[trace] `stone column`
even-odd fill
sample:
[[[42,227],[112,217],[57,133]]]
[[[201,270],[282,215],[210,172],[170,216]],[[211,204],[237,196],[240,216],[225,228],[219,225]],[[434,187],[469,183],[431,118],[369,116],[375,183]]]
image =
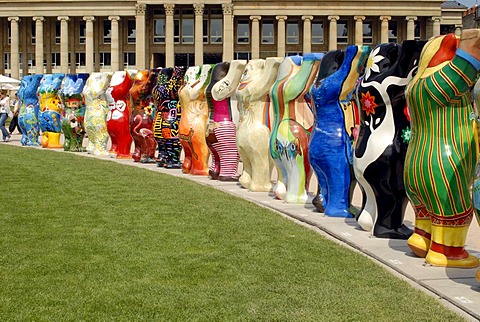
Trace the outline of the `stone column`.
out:
[[[463,26],[461,25],[455,25],[455,32],[454,30],[455,35],[460,36],[461,36],[461,34]]]
[[[43,49],[44,45],[43,32],[43,25],[44,17],[38,16],[40,17],[34,17],[32,18],[35,23],[35,31],[36,35],[35,46],[35,73],[38,74],[43,74],[44,72],[43,62],[44,58],[44,53]]]
[[[11,66],[11,77],[16,79],[20,79],[20,73],[19,69],[20,65],[19,58],[19,25],[20,17],[8,17],[8,21],[12,24],[10,25],[11,35],[11,62],[10,60]]]
[[[234,59],[234,35],[233,14],[233,10],[234,4],[222,4],[223,16],[223,61],[230,61]]]
[[[409,40],[414,40],[415,36],[415,22],[417,19],[417,17],[415,16],[407,16],[406,18],[407,24],[407,28],[406,39]]]
[[[203,14],[204,4],[197,3],[193,4],[195,15],[195,29],[194,27],[195,37],[194,41],[195,43],[195,66],[199,66],[203,65]]]
[[[92,16],[86,16],[82,19],[86,21],[86,43],[85,47],[86,67],[86,72],[91,74],[94,70],[94,38],[93,21],[96,19]]]
[[[69,66],[68,57],[69,52],[68,21],[71,19],[67,16],[60,16],[57,18],[60,22],[61,31],[60,39],[61,43],[60,44],[60,58],[61,70],[60,68],[61,73],[67,74],[69,70]]]
[[[341,18],[338,16],[328,16],[328,20],[330,21],[329,26],[329,42],[328,49],[331,50],[336,50],[337,48],[337,21]]]
[[[304,21],[303,26],[303,53],[311,53],[311,21],[313,20],[313,16],[301,16],[302,20]]]
[[[120,63],[120,53],[119,46],[120,42],[119,35],[119,23],[120,17],[118,16],[109,16],[108,18],[111,22],[111,71],[113,72],[117,71],[122,70]]]
[[[174,28],[174,12],[175,4],[164,4],[165,13],[166,17],[165,30],[165,63],[167,65],[162,67],[174,67]]]
[[[363,21],[365,20],[365,16],[354,16],[355,24],[355,44],[358,45],[363,45]]]
[[[391,18],[391,16],[380,16],[381,26],[380,43],[388,43],[388,22]]]
[[[136,53],[135,55],[136,59],[136,67],[139,71],[146,68],[146,49],[147,51],[146,42],[146,4],[141,3],[135,5],[136,9],[136,45],[135,49]]]
[[[261,16],[249,16],[252,21],[251,43],[251,51],[252,59],[256,59],[260,58],[260,34],[259,21],[261,20]]]
[[[433,17],[431,18],[433,22],[432,29],[432,36],[434,37],[440,35],[440,29],[441,17]]]
[[[277,21],[278,19],[277,32],[277,56],[280,57],[285,57],[286,45],[285,24],[285,22],[287,18],[287,16],[276,16]]]

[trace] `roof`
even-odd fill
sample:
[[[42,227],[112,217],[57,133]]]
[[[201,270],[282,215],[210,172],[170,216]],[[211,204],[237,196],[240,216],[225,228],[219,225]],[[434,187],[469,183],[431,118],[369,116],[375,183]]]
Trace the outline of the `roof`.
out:
[[[446,1],[442,3],[441,8],[444,9],[464,9],[464,10],[468,9],[468,7],[456,1]]]

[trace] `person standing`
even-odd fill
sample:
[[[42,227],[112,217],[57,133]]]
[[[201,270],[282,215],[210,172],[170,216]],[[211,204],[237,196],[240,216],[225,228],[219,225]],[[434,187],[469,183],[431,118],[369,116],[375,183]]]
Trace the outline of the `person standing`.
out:
[[[21,134],[22,132],[18,123],[18,116],[20,105],[20,101],[18,100],[18,96],[16,92],[14,98],[11,102],[11,106],[13,106],[13,116],[9,126],[9,131],[11,136],[12,135],[16,128],[19,133]]]
[[[10,134],[5,127],[5,124],[8,117],[12,114],[10,108],[10,99],[7,95],[7,91],[3,89],[0,93],[0,129],[2,132],[3,138],[3,142],[8,142],[11,136]]]

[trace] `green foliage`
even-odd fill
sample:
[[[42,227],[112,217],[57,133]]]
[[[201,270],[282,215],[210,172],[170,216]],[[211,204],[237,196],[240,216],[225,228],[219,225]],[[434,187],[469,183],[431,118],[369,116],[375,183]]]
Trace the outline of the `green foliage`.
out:
[[[116,321],[228,321],[232,320],[251,321],[267,320],[298,321],[453,321],[462,319],[441,305],[438,301],[411,287],[365,257],[325,239],[316,233],[249,202],[189,181],[109,161],[83,157],[68,153],[0,145],[0,177],[2,182],[0,224],[0,320],[71,321],[75,320]]]

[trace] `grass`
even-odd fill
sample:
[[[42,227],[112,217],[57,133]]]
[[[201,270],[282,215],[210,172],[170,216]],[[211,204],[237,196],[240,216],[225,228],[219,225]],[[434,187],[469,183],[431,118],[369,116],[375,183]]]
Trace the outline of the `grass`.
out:
[[[334,243],[311,231],[254,204],[190,181],[112,162],[45,150],[15,147],[0,144],[0,176],[2,184],[0,222],[0,320],[59,321],[87,320],[104,321],[411,321],[461,321],[461,317],[445,308],[438,301],[415,289],[363,256]]]

